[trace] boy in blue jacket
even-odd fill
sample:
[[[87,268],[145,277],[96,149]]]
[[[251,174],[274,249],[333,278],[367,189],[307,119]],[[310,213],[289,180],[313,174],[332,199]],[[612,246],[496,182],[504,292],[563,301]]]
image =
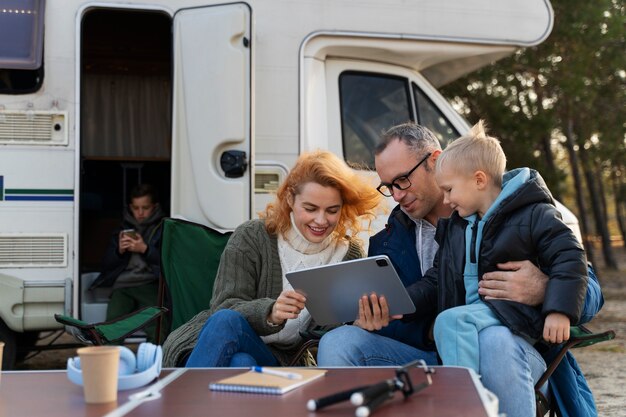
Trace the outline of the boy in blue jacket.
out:
[[[439,314],[435,322],[434,335],[439,354],[445,365],[459,365],[479,370],[479,332],[487,327],[503,325],[533,344],[542,338],[549,343],[561,343],[569,339],[570,324],[579,322],[587,286],[587,265],[584,250],[568,226],[562,222],[551,195],[540,175],[534,170],[523,168],[505,173],[506,158],[498,140],[487,135],[482,120],[469,133],[450,144],[440,155],[436,163],[435,177],[444,194],[444,200],[454,211],[450,218],[442,220],[438,225],[439,249],[434,266],[426,275],[421,292],[431,298],[436,287]],[[505,260],[531,260],[549,275],[544,302],[540,307],[534,307],[507,300],[483,300],[478,293],[479,276],[496,269],[497,264]]]

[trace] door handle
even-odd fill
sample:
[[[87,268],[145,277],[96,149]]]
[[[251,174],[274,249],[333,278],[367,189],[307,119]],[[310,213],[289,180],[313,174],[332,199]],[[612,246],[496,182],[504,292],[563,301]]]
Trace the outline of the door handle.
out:
[[[225,174],[226,178],[238,178],[243,176],[247,168],[248,164],[247,159],[246,152],[237,150],[229,150],[221,154],[220,161],[220,165]]]

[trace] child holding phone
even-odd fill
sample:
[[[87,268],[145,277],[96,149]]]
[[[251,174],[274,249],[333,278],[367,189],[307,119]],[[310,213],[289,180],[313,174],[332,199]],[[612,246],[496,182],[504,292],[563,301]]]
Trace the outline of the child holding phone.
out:
[[[134,230],[136,229],[126,229],[121,231],[122,234],[131,238],[132,239],[137,239],[137,232]]]
[[[132,189],[130,195],[130,203],[124,212],[122,226],[113,236],[103,260],[102,272],[91,287],[114,287],[107,310],[107,321],[130,313],[142,307],[156,305],[158,293],[158,280],[160,273],[160,249],[161,231],[159,225],[164,215],[159,205],[157,193],[153,186],[146,184],[140,184]],[[155,325],[151,324],[146,329],[149,341],[154,341]]]

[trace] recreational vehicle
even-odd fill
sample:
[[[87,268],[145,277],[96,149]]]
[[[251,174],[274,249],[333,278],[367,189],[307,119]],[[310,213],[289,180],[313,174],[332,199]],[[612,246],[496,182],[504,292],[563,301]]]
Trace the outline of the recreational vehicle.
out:
[[[115,1],[65,0],[0,0],[0,339],[6,342],[4,363],[11,367],[19,347],[31,344],[42,331],[62,328],[53,318],[56,312],[91,322],[103,321],[107,301],[95,299],[84,290],[98,273],[110,232],[118,225],[128,189],[139,182],[153,183],[160,191],[165,212],[224,231],[231,230],[263,208],[301,151],[328,148],[375,180],[372,152],[383,129],[411,119],[432,129],[444,143],[467,131],[469,125],[436,90],[450,81],[526,47],[541,43],[552,30],[553,16],[549,0],[251,0],[229,3],[206,0],[137,0]]]

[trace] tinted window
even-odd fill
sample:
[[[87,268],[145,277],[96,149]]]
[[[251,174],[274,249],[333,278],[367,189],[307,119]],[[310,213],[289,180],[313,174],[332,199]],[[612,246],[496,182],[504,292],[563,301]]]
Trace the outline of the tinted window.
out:
[[[343,72],[339,79],[343,148],[347,163],[374,169],[374,150],[380,139],[381,133],[393,125],[413,120],[408,82],[405,78],[376,74],[352,72]]]
[[[418,123],[428,128],[437,136],[443,147],[448,143],[460,136],[457,130],[452,126],[448,120],[427,96],[414,84],[412,83],[418,117]]]
[[[32,92],[40,87],[43,76],[43,40],[44,0],[0,0],[0,93],[25,93]]]

